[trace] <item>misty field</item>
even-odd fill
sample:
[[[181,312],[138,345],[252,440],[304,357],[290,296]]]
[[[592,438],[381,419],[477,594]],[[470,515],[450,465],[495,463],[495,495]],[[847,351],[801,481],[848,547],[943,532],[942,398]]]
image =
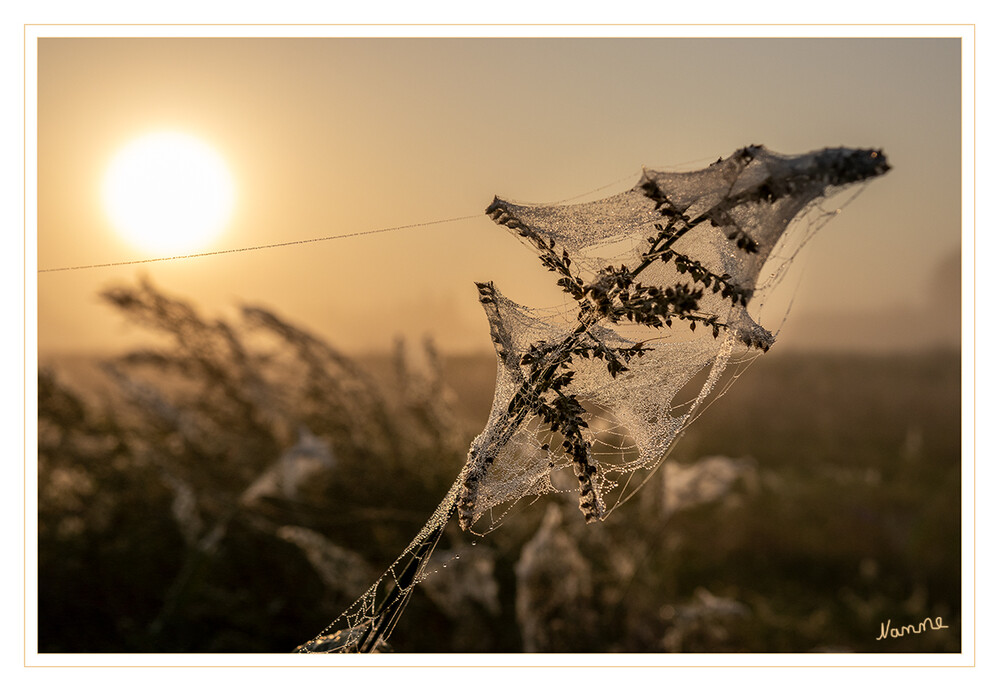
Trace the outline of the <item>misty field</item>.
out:
[[[316,634],[354,601],[411,540],[446,492],[490,410],[495,374],[494,356],[439,357],[431,347],[400,346],[393,356],[351,358],[264,310],[245,310],[240,325],[211,321],[146,286],[107,296],[132,319],[176,339],[167,349],[133,352],[102,364],[87,358],[44,358],[39,377],[39,652],[287,652]],[[389,644],[397,652],[951,652],[961,650],[960,529],[960,356],[951,352],[882,355],[781,353],[779,346],[756,362],[695,421],[648,484],[602,523],[584,525],[571,492],[515,505],[498,529],[481,538],[449,525],[434,557],[433,575],[417,589]],[[948,628],[878,640],[883,623],[916,624],[937,616]]]

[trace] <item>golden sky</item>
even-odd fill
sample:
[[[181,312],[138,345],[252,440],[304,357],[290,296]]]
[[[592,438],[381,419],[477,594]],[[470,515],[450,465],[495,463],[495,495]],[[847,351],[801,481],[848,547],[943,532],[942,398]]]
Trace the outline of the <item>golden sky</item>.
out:
[[[394,337],[433,337],[444,351],[491,350],[473,281],[493,280],[508,297],[533,306],[558,301],[552,278],[523,245],[481,213],[496,195],[525,202],[553,202],[589,193],[588,200],[621,191],[637,182],[642,167],[696,169],[751,143],[790,155],[837,145],[882,148],[894,170],[871,185],[810,243],[791,279],[795,306],[783,335],[788,345],[819,346],[838,337],[862,348],[927,336],[912,324],[929,323],[956,342],[955,295],[961,239],[961,45],[959,39],[874,38],[738,39],[673,38],[41,38],[37,57],[38,269],[152,258],[119,236],[101,203],[101,182],[113,157],[129,140],[157,131],[183,132],[204,140],[226,160],[236,184],[235,213],[222,235],[204,250],[240,248],[472,216],[465,220],[310,244],[168,262],[38,274],[38,343],[40,351],[103,350],[129,345],[140,335],[97,297],[103,288],[134,283],[142,273],[168,294],[194,301],[207,316],[225,316],[241,304],[264,305],[349,351],[390,349]],[[909,316],[909,327],[877,330],[887,309]]]

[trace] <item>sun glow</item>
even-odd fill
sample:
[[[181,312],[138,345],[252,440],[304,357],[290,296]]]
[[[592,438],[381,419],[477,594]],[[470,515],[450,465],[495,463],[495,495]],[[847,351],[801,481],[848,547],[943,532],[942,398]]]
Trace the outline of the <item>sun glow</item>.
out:
[[[155,133],[132,141],[114,157],[104,178],[103,197],[106,210],[115,228],[126,240],[143,250],[162,253],[191,252],[204,248],[225,228],[231,216],[235,200],[235,186],[224,160],[209,146],[197,138],[182,133]]]

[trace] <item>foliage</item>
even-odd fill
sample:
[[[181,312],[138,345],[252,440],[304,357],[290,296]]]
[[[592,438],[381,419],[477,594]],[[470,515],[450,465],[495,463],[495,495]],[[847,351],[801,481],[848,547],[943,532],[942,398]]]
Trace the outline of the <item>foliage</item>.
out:
[[[357,563],[381,563],[419,525],[428,509],[425,498],[439,492],[461,459],[462,437],[451,420],[431,345],[426,352],[432,363],[421,374],[400,361],[393,378],[383,384],[321,340],[258,307],[243,308],[239,325],[204,319],[189,304],[167,297],[146,281],[137,287],[109,290],[104,297],[131,320],[171,337],[169,347],[133,351],[103,364],[103,373],[114,385],[113,394],[100,404],[86,404],[50,371],[40,371],[39,421],[41,650],[290,650],[304,627],[316,626],[317,602],[343,607],[356,595]],[[70,630],[100,627],[101,636],[77,636]],[[126,594],[138,590],[144,599],[130,602]],[[56,635],[53,627],[68,626],[67,635]],[[288,595],[311,593],[314,602]],[[244,625],[230,628],[233,619],[244,618]],[[97,604],[113,598],[112,608]],[[339,563],[342,574],[329,573]]]
[[[146,284],[111,293],[125,314],[174,338],[168,347],[129,354],[108,363],[109,394],[101,399],[60,363],[39,373],[39,649],[43,652],[284,652],[345,608],[418,529],[461,463],[471,435],[489,411],[493,371],[491,358],[430,358],[424,371],[396,357],[369,358],[363,367],[267,310],[246,309],[239,324],[220,325]],[[417,589],[391,640],[395,650],[414,652],[518,652],[526,648],[578,652],[812,651],[929,652],[960,650],[960,360],[951,354],[878,357],[813,355],[765,357],[699,419],[674,452],[679,468],[694,472],[699,458],[721,454],[753,458],[715,499],[667,511],[670,486],[654,482],[595,529],[575,519],[569,497],[517,507],[500,530],[473,546],[459,530],[446,531],[424,587]],[[586,572],[564,574],[578,602],[550,599],[552,585],[532,590],[527,581],[560,583],[536,546],[548,543],[586,560]],[[905,623],[940,615],[949,629],[890,641],[875,641],[881,622]],[[566,518],[558,528],[541,520],[554,503]]]

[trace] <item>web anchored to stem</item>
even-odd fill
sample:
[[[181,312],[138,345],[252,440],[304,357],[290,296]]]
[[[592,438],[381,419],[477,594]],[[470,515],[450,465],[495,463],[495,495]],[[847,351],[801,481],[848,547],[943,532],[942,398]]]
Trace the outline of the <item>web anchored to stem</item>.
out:
[[[784,234],[793,219],[807,214],[821,198],[845,186],[879,176],[890,169],[881,151],[835,148],[789,158],[752,145],[698,172],[670,173],[646,170],[634,189],[599,201],[565,206],[519,205],[495,198],[485,212],[515,233],[537,253],[566,295],[565,308],[547,311],[528,308],[505,298],[491,282],[476,284],[497,353],[498,369],[492,411],[484,430],[472,443],[464,468],[434,515],[388,572],[321,635],[298,648],[302,652],[372,652],[385,644],[448,521],[456,514],[462,530],[483,534],[496,527],[507,509],[522,498],[557,492],[578,492],[580,509],[586,522],[603,520],[629,493],[635,474],[655,470],[670,446],[717,384],[737,351],[753,354],[769,349],[775,337],[748,313],[773,281],[760,279],[766,261],[779,261],[772,275],[779,276],[797,250]]]

